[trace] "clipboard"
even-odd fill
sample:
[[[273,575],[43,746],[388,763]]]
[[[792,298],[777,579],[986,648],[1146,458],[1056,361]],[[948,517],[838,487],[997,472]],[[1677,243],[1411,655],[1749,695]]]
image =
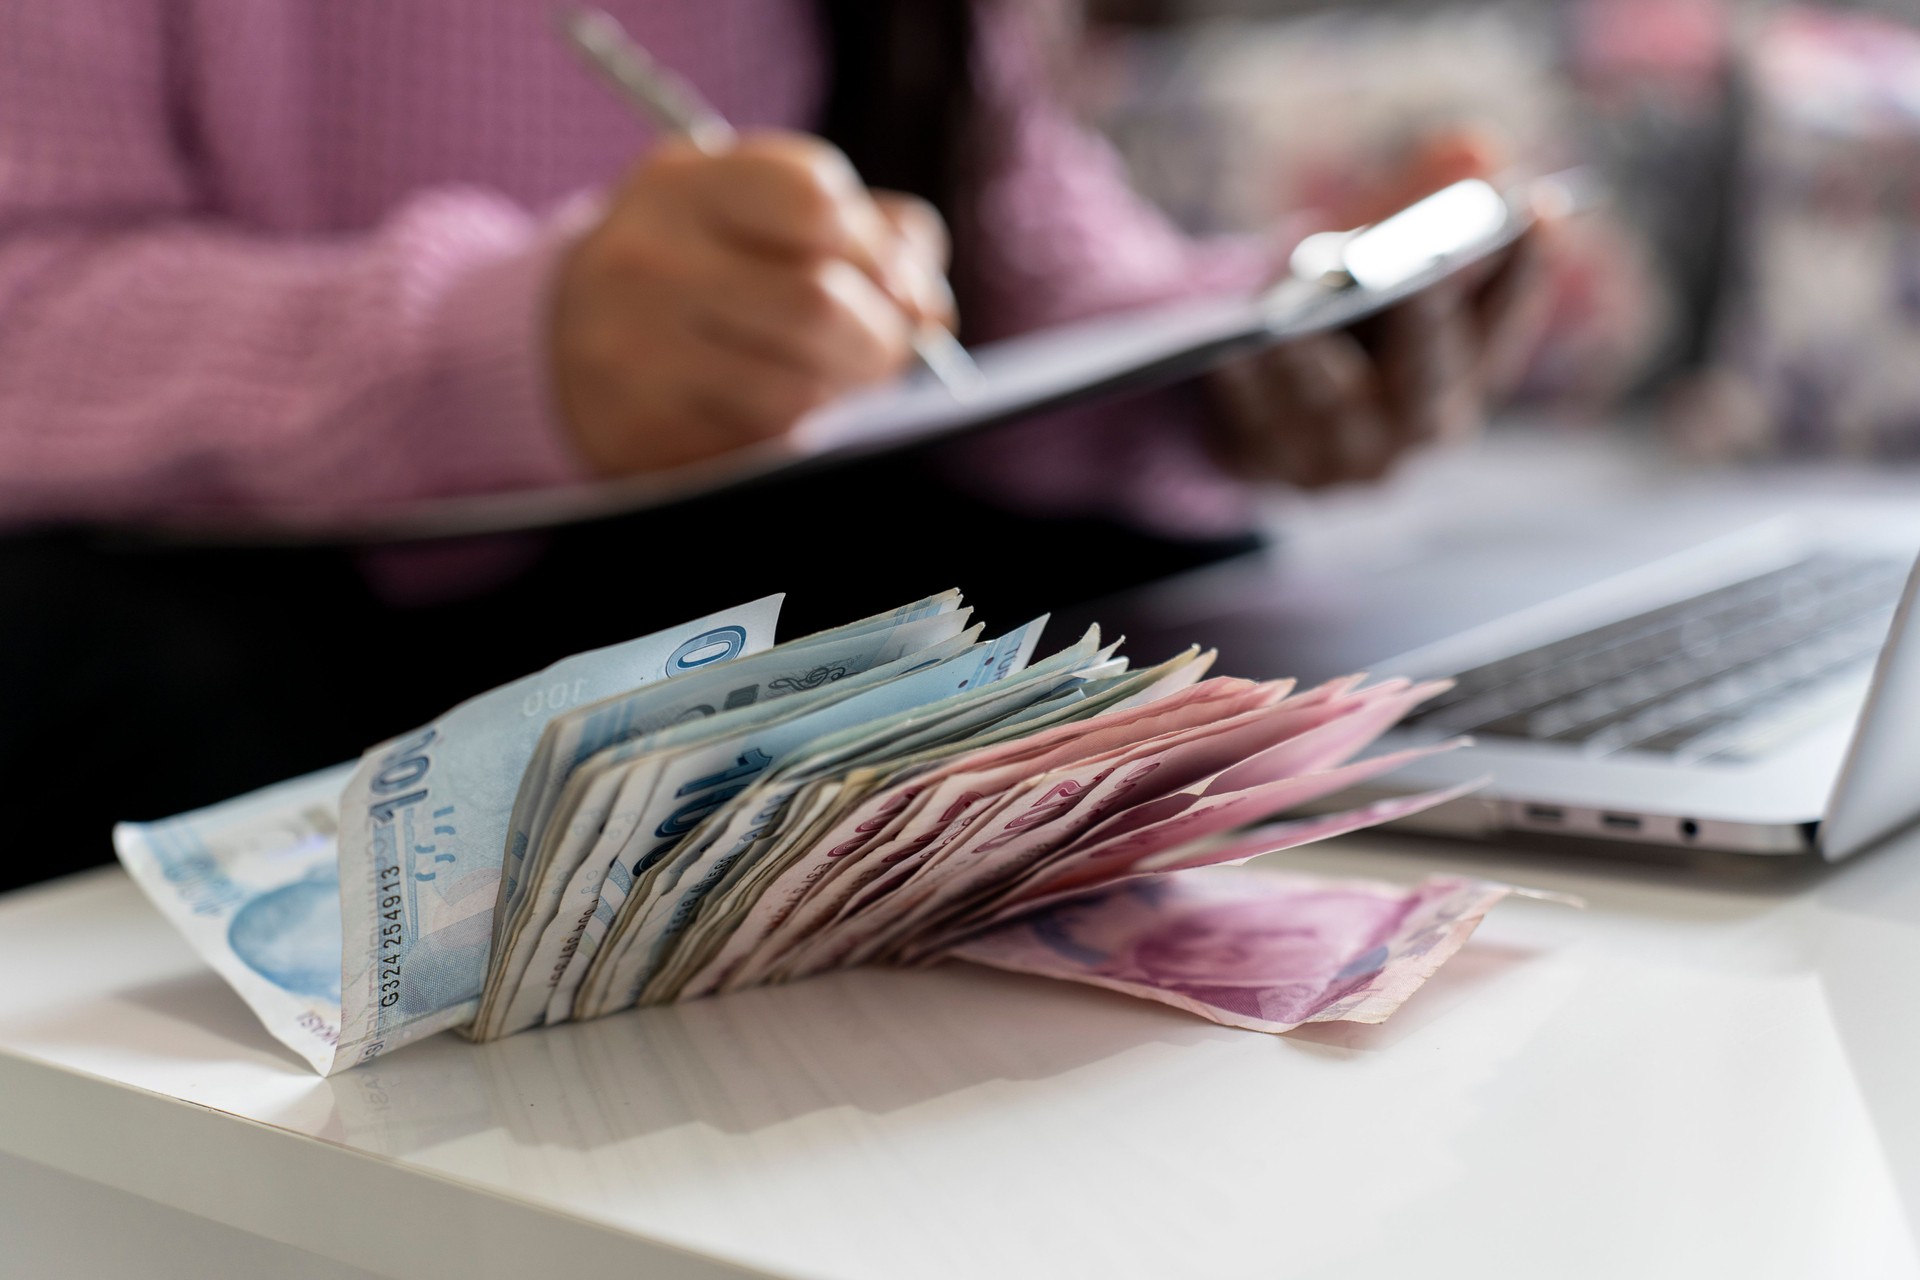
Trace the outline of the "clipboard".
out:
[[[806,417],[784,438],[667,471],[548,489],[434,499],[347,518],[292,510],[276,513],[270,525],[186,516],[147,532],[193,541],[274,545],[407,542],[538,529],[617,516],[929,442],[1113,394],[1176,383],[1246,352],[1353,325],[1513,245],[1533,221],[1533,183],[1505,193],[1483,180],[1473,179],[1453,184],[1378,223],[1352,231],[1308,237],[1293,253],[1290,274],[1257,295],[1188,300],[1089,320],[975,347],[971,352],[984,378],[963,401],[924,372],[844,398]]]

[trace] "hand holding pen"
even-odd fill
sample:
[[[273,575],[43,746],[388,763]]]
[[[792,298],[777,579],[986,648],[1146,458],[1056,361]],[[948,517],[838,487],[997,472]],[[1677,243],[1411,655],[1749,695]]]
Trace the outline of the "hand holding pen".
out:
[[[678,135],[657,147],[614,192],[600,221],[572,246],[560,264],[553,303],[552,362],[557,399],[580,450],[597,469],[618,475],[679,465],[784,434],[808,412],[851,390],[898,374],[917,354],[963,392],[972,366],[951,339],[952,301],[944,280],[947,247],[944,227],[932,207],[910,197],[869,192],[840,151],[807,135],[773,132],[738,135],[680,84],[650,65],[601,57],[618,30],[603,14],[569,19],[568,32],[580,47],[599,46],[594,63],[626,89],[620,66],[644,65],[655,78],[644,93],[628,92]]]

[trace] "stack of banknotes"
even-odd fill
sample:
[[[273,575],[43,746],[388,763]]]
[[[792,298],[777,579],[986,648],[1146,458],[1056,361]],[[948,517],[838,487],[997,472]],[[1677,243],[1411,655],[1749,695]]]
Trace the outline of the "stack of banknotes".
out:
[[[1089,983],[1182,1007],[1223,1023],[1276,1032],[1326,1019],[1381,1020],[1459,946],[1506,886],[1442,876],[1412,888],[1208,869],[1388,820],[1455,794],[1398,799],[1328,816],[1280,816],[1403,763],[1407,754],[1359,758],[1369,743],[1440,686],[1347,678],[1313,688],[1206,676],[1212,654],[1191,650],[1138,670],[1093,632],[1036,661],[1042,619],[990,640],[953,591],[832,630],[773,646],[778,596],[582,655],[470,700],[351,763],[177,818],[116,828],[116,847],[134,878],[280,1039],[328,1074],[447,1028],[481,1040],[642,1005],[693,999],[863,964],[918,965],[951,958]]]

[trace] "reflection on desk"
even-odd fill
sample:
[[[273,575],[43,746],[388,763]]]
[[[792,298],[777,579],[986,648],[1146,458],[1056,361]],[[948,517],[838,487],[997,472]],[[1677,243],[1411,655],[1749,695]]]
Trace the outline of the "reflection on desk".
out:
[[[1397,844],[1374,836],[1286,855],[1288,868],[1408,880],[1444,866],[1585,896],[1589,911],[1521,901],[1495,911],[1469,946],[1384,1027],[1334,1025],[1277,1038],[1218,1028],[1114,994],[954,966],[913,973],[866,971],[521,1035],[486,1047],[445,1036],[324,1081],[273,1042],[115,871],[0,899],[0,961],[17,979],[0,992],[0,1150],[171,1204],[187,1198],[164,1180],[128,1188],[118,1153],[139,1134],[92,1131],[86,1098],[150,1089],[295,1134],[375,1157],[419,1189],[421,1210],[401,1226],[431,1258],[515,1204],[768,1274],[835,1277],[960,1276],[1914,1276],[1920,1264],[1903,1209],[1920,1186],[1920,1021],[1904,1016],[1906,976],[1920,969],[1920,837],[1813,878],[1743,882],[1630,866],[1526,860],[1460,847]],[[336,1238],[354,1223],[283,1205],[235,1212],[229,1224],[276,1238]],[[69,1098],[57,1149],[24,1113]],[[480,1198],[466,1214],[426,1213],[449,1180]],[[469,1246],[474,1274],[507,1274]],[[232,1127],[230,1116],[196,1111],[193,1124]]]

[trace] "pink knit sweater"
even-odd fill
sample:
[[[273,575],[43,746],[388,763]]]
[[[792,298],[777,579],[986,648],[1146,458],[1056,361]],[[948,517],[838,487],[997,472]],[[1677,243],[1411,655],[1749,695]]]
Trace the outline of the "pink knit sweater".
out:
[[[560,483],[581,474],[554,414],[541,352],[544,295],[558,249],[579,226],[581,204],[649,147],[654,134],[577,65],[552,33],[549,0],[17,0],[0,8],[0,521],[140,520],[211,511],[270,521],[276,511],[352,514],[424,497]],[[991,336],[1198,289],[1248,286],[1266,268],[1249,246],[1191,244],[1129,192],[1115,157],[1057,109],[1016,1],[981,7],[982,100],[997,146],[973,194],[992,241],[972,247],[992,287],[969,332]],[[1120,508],[1165,527],[1199,532],[1232,524],[1238,494],[1207,469],[1178,414],[1146,401],[1106,422],[1042,421],[980,440],[966,467],[1017,503],[1070,511]],[[741,124],[809,128],[821,107],[825,66],[815,14],[807,0],[621,0],[610,6],[640,40]]]

